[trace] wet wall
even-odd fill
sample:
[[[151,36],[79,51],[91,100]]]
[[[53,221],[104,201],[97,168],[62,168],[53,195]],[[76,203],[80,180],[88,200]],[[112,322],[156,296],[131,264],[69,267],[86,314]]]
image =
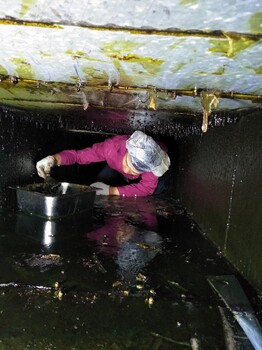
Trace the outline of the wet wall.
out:
[[[12,193],[9,189],[10,186],[15,186],[29,184],[43,181],[38,176],[35,168],[36,162],[47,155],[56,153],[68,147],[75,148],[89,147],[92,143],[105,139],[105,135],[85,135],[65,132],[72,125],[65,121],[66,117],[50,114],[37,113],[28,111],[11,110],[3,108],[0,111],[0,158],[1,165],[0,170],[0,210],[10,209],[14,206]],[[78,179],[79,183],[87,183],[87,169],[74,165],[62,170],[57,168],[54,175],[58,180],[71,181],[78,174]],[[88,171],[88,180],[93,182],[94,178],[91,174],[95,174],[96,166],[89,166]]]
[[[226,125],[221,128],[210,128],[207,133],[201,136],[189,136],[185,138],[181,138],[177,145],[179,152],[175,181],[175,196],[181,199],[182,203],[191,214],[206,235],[219,247],[221,251],[228,259],[258,291],[262,292],[262,259],[261,252],[262,240],[261,201],[262,197],[261,180],[262,161],[261,152],[262,137],[261,132],[262,128],[261,111],[242,115],[234,125]]]
[[[260,184],[261,174],[261,112],[256,112],[230,118],[235,122],[216,126],[217,123],[211,123],[207,133],[194,132],[195,127],[190,131],[188,125],[184,128],[180,127],[172,142],[172,137],[169,127],[168,141],[172,158],[171,181],[174,190],[167,194],[179,199],[206,235],[219,247],[221,251],[229,260],[258,291],[262,291],[262,261],[260,249],[262,243],[261,230],[261,188]],[[1,163],[0,180],[0,210],[10,206],[9,186],[21,185],[41,181],[36,173],[35,167],[36,161],[47,155],[69,147],[74,148],[81,148],[86,147],[110,135],[96,130],[92,118],[88,124],[82,116],[79,120],[51,114],[41,114],[25,111],[17,111],[2,109],[0,113],[0,159]],[[55,177],[59,180],[65,180],[73,183],[76,178],[78,183],[93,183],[99,164],[86,166],[71,166],[64,169],[56,168]],[[101,120],[101,129],[103,120],[104,130],[119,126],[119,133],[128,131],[128,122],[119,120],[114,126],[106,125],[105,120],[102,115]],[[90,129],[99,133],[81,133],[67,132],[73,128]],[[157,123],[157,127],[161,128],[162,123]],[[152,131],[149,127],[142,130]]]

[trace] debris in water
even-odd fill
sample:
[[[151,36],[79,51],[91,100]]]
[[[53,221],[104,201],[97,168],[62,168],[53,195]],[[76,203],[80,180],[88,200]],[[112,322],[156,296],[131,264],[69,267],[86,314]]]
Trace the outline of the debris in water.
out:
[[[42,255],[42,258],[45,259],[50,259],[54,261],[59,261],[60,259],[60,255],[56,254],[50,254],[46,255]]]
[[[122,285],[122,282],[118,281],[115,281],[112,285],[112,287],[116,288]]]
[[[29,258],[25,259],[25,262],[31,267],[39,267],[41,272],[42,272],[46,271],[49,267],[56,266],[58,266],[62,264],[61,260],[60,255],[56,254],[51,254],[45,255],[39,254],[41,255],[31,254],[33,255]]]
[[[136,275],[136,280],[142,282],[146,282],[147,281],[147,277],[141,273],[138,273],[137,277]]]
[[[190,341],[190,345],[191,343],[192,350],[199,350],[200,348],[200,341],[196,338],[191,338]]]
[[[154,247],[152,248],[149,244],[143,243],[136,243],[136,244],[139,248],[146,249],[150,249],[148,248],[154,249]]]
[[[55,290],[58,290],[59,286],[59,282],[55,282],[54,285]]]
[[[0,283],[0,287],[3,288],[11,286],[13,287],[17,287],[18,285],[19,284],[14,282],[11,282],[7,283]]]
[[[151,296],[147,298],[146,298],[145,302],[148,304],[149,308],[151,308],[154,302],[154,298]]]
[[[136,285],[136,288],[139,290],[141,290],[145,287],[142,285]]]
[[[59,289],[55,291],[54,294],[54,298],[56,298],[61,301],[63,296],[63,292]]]
[[[12,287],[17,288],[23,288],[29,290],[27,289],[37,290],[41,290],[48,291],[52,289],[51,287],[38,285],[24,285],[21,283],[11,282],[7,282],[9,283],[0,283],[0,288]]]
[[[188,290],[183,287],[178,283],[177,282],[168,280],[167,282],[172,286],[174,286],[178,288],[179,289],[184,292],[188,292]]]
[[[98,259],[95,253],[93,253],[93,260],[97,270],[98,271],[102,273],[106,273],[107,272],[106,270],[102,265]]]
[[[124,290],[122,294],[124,294],[122,295],[126,297],[129,296],[130,291],[128,290]]]
[[[191,348],[191,345],[189,343],[185,342],[177,341],[172,339],[168,337],[163,336],[157,333],[151,332],[151,335],[157,338],[160,338],[170,343],[173,343],[174,344],[186,346]]]

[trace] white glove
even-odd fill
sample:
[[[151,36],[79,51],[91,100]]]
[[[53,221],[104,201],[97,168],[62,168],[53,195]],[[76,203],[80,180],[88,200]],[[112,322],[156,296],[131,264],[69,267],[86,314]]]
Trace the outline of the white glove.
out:
[[[90,186],[94,187],[96,191],[96,194],[99,195],[109,195],[109,185],[107,185],[101,182],[96,182],[90,185]]]
[[[55,166],[56,164],[55,158],[51,156],[48,156],[44,158],[37,162],[36,167],[37,171],[39,176],[45,179],[46,177],[50,175],[51,168]]]

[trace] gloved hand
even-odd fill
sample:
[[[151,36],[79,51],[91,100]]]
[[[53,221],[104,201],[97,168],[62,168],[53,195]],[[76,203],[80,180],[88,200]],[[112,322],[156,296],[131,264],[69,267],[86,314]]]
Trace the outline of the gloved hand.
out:
[[[46,177],[50,175],[51,168],[55,166],[56,164],[55,158],[51,156],[48,156],[44,158],[37,162],[36,167],[37,171],[39,176],[45,179]]]
[[[90,185],[90,186],[94,187],[96,191],[96,194],[99,195],[109,195],[109,185],[107,185],[101,182],[96,182]]]

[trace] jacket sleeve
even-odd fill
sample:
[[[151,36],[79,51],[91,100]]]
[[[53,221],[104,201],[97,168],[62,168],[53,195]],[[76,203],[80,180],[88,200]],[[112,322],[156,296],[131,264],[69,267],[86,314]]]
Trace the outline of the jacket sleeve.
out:
[[[76,163],[79,164],[89,164],[91,163],[105,161],[106,159],[106,151],[110,146],[112,142],[112,139],[108,139],[102,142],[93,144],[91,147],[86,148],[79,150],[65,150],[59,153],[59,154],[61,158],[61,165],[71,165]]]

